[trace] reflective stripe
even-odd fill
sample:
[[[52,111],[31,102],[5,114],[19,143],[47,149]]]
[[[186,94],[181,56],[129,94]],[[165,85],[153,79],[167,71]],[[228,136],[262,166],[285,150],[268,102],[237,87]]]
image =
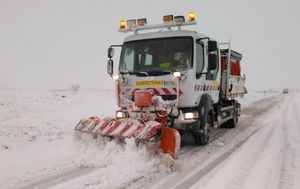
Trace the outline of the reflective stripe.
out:
[[[111,120],[107,120],[107,122],[106,120],[100,128],[99,128],[98,132],[101,133],[110,123],[111,125]]]
[[[125,132],[129,130],[132,126],[134,123],[127,123],[123,129],[122,127],[122,129],[118,134],[119,136],[123,136]]]
[[[136,137],[139,133],[145,126],[144,124],[140,124],[129,136],[129,138],[136,138]]]
[[[133,124],[128,130],[124,132],[122,136],[125,137],[130,137],[135,130],[137,129],[140,124]]]
[[[172,93],[166,88],[161,88],[163,92],[167,95],[171,95]]]
[[[206,84],[202,85],[197,85],[197,83],[194,87],[194,91],[215,91],[220,90],[220,85],[204,85]]]
[[[97,120],[92,119],[88,119],[86,120],[81,120],[75,129],[80,131],[83,132],[100,135],[103,136],[111,136],[113,137],[118,136],[124,138],[134,138],[140,140],[149,140],[152,136],[156,135],[158,130],[161,126],[161,124],[155,121],[149,121],[145,123],[142,124],[135,120],[124,119],[116,120],[112,119],[108,120],[105,120],[105,121],[101,119]]]
[[[176,95],[177,93],[177,88],[175,87],[163,87],[159,88],[149,88],[152,89],[153,93],[153,94],[160,95]],[[134,91],[137,90],[144,90],[142,89],[135,88],[133,90],[133,88],[125,92],[130,94],[133,95]],[[183,92],[180,88],[179,93],[182,94],[183,94]]]
[[[114,124],[116,125],[110,129],[107,134],[111,136],[114,136],[118,134],[121,130],[123,128],[126,126],[126,123],[118,121]]]
[[[103,129],[101,130],[100,128],[99,133],[101,135],[105,135],[110,128],[113,127],[115,122],[114,121],[110,121],[108,125],[105,125],[107,126]]]

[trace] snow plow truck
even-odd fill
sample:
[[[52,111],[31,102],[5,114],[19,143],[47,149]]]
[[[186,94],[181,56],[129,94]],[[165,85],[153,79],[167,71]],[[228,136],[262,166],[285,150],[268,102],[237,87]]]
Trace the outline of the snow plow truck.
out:
[[[240,62],[242,58],[241,54],[231,49],[230,42],[220,43],[210,37],[194,31],[184,30],[187,26],[196,25],[196,16],[194,11],[188,13],[187,21],[184,16],[177,16],[169,15],[163,16],[163,24],[148,25],[146,18],[126,20],[121,20],[119,31],[132,34],[126,37],[122,45],[111,45],[108,49],[107,73],[116,81],[116,96],[119,108],[113,118],[100,118],[96,116],[81,120],[75,128],[76,132],[88,133],[96,137],[101,136],[115,138],[133,138],[138,142],[159,142],[163,152],[175,156],[180,147],[181,135],[189,133],[197,145],[208,145],[211,130],[221,126],[232,128],[236,127],[241,107],[236,98],[246,93],[245,82],[245,75],[241,75]],[[113,57],[115,48],[121,48],[118,69],[114,71]]]

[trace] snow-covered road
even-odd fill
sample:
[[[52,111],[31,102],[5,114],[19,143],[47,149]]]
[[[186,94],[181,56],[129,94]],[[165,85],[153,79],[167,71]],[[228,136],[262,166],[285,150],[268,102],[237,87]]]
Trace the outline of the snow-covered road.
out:
[[[300,126],[300,105],[299,94],[295,93],[284,95],[277,94],[271,98],[270,94],[258,93],[251,93],[244,99],[240,99],[244,108],[237,129],[218,129],[213,132],[211,143],[204,147],[195,146],[188,138],[185,139],[178,159],[174,165],[165,157],[143,148],[136,149],[133,141],[127,141],[127,145],[122,146],[113,141],[90,142],[90,138],[86,138],[85,141],[74,141],[73,132],[74,126],[80,118],[95,114],[106,115],[112,115],[116,107],[113,91],[81,91],[78,95],[68,91],[33,92],[25,91],[0,91],[0,188],[142,188],[264,188],[300,188],[299,178],[300,148],[299,144]]]
[[[257,101],[253,104],[242,111],[242,115],[239,122],[238,127],[234,129],[217,129],[218,133],[221,133],[221,136],[219,136],[207,146],[203,147],[196,148],[192,146],[185,147],[181,150],[183,150],[183,156],[181,157],[184,162],[184,168],[181,172],[177,172],[170,175],[166,178],[162,179],[154,185],[149,185],[149,188],[178,188],[182,189],[192,187],[194,187],[196,183],[212,171],[221,164],[245,143],[256,133],[259,133],[261,128],[260,125],[261,121],[265,119],[264,116],[269,110],[275,108],[277,104],[280,104],[283,100],[283,96],[278,96]]]
[[[260,127],[259,132],[257,132],[233,154],[208,174],[196,183],[190,188],[206,188],[204,189],[215,188],[268,188],[273,189],[277,188],[284,189],[293,188],[295,189],[300,188],[300,113],[300,98],[299,94],[290,94],[285,97],[282,103],[279,104],[269,112],[264,115],[260,122],[255,124]]]

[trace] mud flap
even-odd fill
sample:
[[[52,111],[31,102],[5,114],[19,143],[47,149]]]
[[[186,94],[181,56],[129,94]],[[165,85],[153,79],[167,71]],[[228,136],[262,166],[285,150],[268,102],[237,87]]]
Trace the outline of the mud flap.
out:
[[[174,157],[177,153],[180,148],[180,136],[179,132],[175,129],[173,129],[168,127],[164,127],[162,128],[161,143],[161,147],[164,153],[168,153]]]

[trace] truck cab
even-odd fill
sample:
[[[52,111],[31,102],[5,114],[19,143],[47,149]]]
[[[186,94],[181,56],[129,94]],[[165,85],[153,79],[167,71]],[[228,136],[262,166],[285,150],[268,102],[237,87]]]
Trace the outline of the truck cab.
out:
[[[177,100],[177,85],[180,84],[179,91],[178,108],[187,108],[199,106],[201,95],[204,91],[211,96],[214,102],[217,102],[219,98],[220,72],[219,65],[219,60],[217,57],[217,48],[215,51],[216,58],[209,65],[208,54],[208,38],[197,33],[190,31],[181,30],[179,31],[166,31],[142,34],[132,35],[126,38],[122,46],[122,51],[120,56],[119,73],[126,80],[126,84],[121,86],[125,88],[126,95],[130,95],[135,89],[146,89],[150,88],[154,89],[157,94],[161,96],[163,100]],[[178,83],[174,73],[180,74],[180,82]],[[119,106],[124,106],[122,101]]]

